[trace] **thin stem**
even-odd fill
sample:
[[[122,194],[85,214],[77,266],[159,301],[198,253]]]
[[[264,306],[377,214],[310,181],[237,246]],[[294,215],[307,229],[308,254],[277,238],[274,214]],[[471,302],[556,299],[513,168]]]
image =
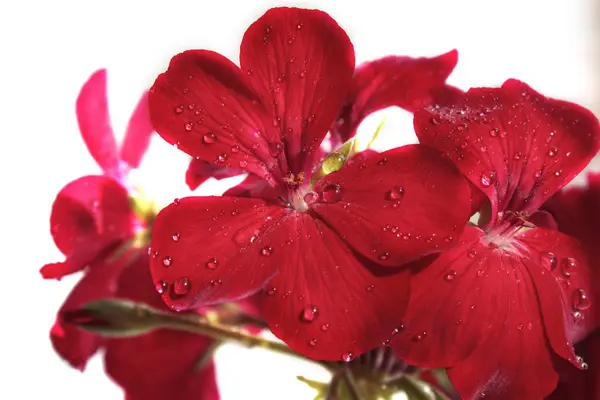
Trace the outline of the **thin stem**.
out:
[[[357,384],[353,374],[349,368],[344,368],[342,377],[346,383],[348,389],[348,393],[350,394],[352,400],[362,400],[364,399]]]

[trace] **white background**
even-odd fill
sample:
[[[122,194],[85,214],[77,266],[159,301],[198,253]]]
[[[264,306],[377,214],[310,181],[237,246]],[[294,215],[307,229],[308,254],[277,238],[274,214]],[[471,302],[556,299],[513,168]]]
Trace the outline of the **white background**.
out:
[[[0,194],[0,302],[0,399],[55,399],[121,399],[121,391],[103,375],[101,360],[97,357],[83,374],[70,368],[53,352],[47,336],[56,311],[78,277],[59,282],[42,280],[38,270],[45,263],[62,259],[50,238],[48,218],[51,204],[60,187],[74,178],[99,171],[80,140],[73,107],[80,87],[92,72],[104,66],[108,69],[110,109],[116,134],[120,136],[141,91],[166,67],[171,56],[190,47],[216,50],[237,62],[239,45],[244,29],[272,5],[283,4],[322,8],[330,13],[349,34],[355,46],[358,62],[390,54],[433,56],[457,47],[460,61],[449,82],[464,89],[473,86],[497,85],[510,77],[520,78],[545,94],[579,102],[597,112],[600,108],[599,45],[591,40],[599,31],[592,23],[600,14],[591,0],[331,0],[295,2],[213,0],[177,1],[104,0],[94,1],[33,0],[27,1],[2,1],[0,8]],[[295,375],[311,373],[294,360],[275,359],[257,350],[248,351],[230,347],[218,353],[218,371],[224,399],[311,399],[310,391],[295,382]],[[188,193],[183,181],[187,159],[157,138],[139,171],[133,176],[145,189],[163,203]],[[388,110],[382,114],[392,115],[381,134],[403,141],[412,141],[410,115]],[[200,189],[200,193],[218,193],[224,187],[211,183]],[[366,122],[371,127],[379,122],[381,113]]]

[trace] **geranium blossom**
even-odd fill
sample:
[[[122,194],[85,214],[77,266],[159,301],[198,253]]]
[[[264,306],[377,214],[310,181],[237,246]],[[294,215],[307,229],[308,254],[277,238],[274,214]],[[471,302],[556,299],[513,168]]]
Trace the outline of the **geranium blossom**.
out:
[[[45,278],[59,278],[84,269],[84,274],[62,305],[50,335],[54,349],[74,367],[83,370],[89,358],[101,347],[105,350],[106,372],[124,389],[127,400],[145,400],[170,398],[184,400],[191,399],[214,400],[219,398],[211,358],[203,368],[199,368],[198,363],[211,348],[213,341],[205,337],[188,333],[163,330],[128,339],[109,339],[85,331],[74,325],[80,315],[78,308],[99,298],[118,297],[143,302],[153,306],[166,308],[161,302],[150,277],[148,265],[148,235],[154,212],[140,201],[139,194],[127,182],[127,171],[138,166],[146,150],[153,132],[148,115],[147,93],[144,93],[130,120],[123,144],[118,150],[111,126],[106,96],[106,70],[100,70],[93,74],[83,87],[77,101],[77,116],[82,136],[91,154],[103,170],[103,175],[82,177],[66,185],[59,193],[52,207],[51,232],[57,246],[66,257],[64,262],[48,264],[40,271]],[[163,346],[169,342],[168,351]],[[170,368],[163,368],[167,362]]]
[[[416,272],[411,282],[411,299],[405,319],[393,341],[397,354],[412,364],[431,367],[448,367],[449,378],[463,398],[536,399],[549,395],[559,380],[553,363],[558,356],[583,369],[586,364],[573,350],[573,345],[596,327],[595,308],[586,254],[575,238],[545,227],[546,215],[536,212],[546,200],[576,176],[598,151],[600,135],[598,122],[591,112],[577,105],[544,97],[519,81],[509,80],[499,88],[473,88],[462,96],[416,112],[415,127],[420,141],[444,152],[457,166],[474,187],[479,188],[489,202],[482,208],[478,226],[468,226],[460,237],[458,246],[442,254],[428,267]]]
[[[469,192],[467,184],[450,162],[440,157],[438,151],[419,144],[368,156],[321,178],[312,174],[319,167],[320,145],[339,112],[351,86],[355,62],[352,44],[344,31],[328,15],[320,11],[278,7],[269,11],[248,28],[241,43],[240,68],[219,54],[205,50],[189,50],[174,57],[167,71],[159,76],[150,92],[150,111],[154,127],[164,139],[190,155],[220,166],[245,170],[263,182],[268,194],[260,191],[248,197],[193,197],[176,200],[157,215],[152,236],[151,271],[166,303],[176,310],[242,298],[263,289],[263,312],[271,331],[295,350],[313,358],[349,361],[364,351],[377,347],[399,323],[408,294],[408,271],[377,266],[399,266],[453,246],[469,215]]]

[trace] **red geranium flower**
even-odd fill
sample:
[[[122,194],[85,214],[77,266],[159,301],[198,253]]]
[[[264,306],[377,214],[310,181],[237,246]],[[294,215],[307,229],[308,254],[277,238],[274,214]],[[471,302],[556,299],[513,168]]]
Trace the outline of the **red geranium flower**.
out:
[[[458,57],[458,51],[454,50],[434,58],[414,58],[403,56],[390,56],[364,63],[356,68],[343,104],[330,128],[330,145],[335,148],[354,136],[359,125],[370,113],[391,106],[397,106],[412,112],[421,106],[434,103],[439,96],[443,96],[458,90],[444,83],[456,65]],[[238,168],[224,168],[197,157],[192,159],[186,174],[186,182],[192,191],[209,178],[213,177],[219,179],[238,175],[244,172]],[[299,75],[301,71],[299,69],[294,72]]]
[[[350,87],[354,69],[354,49],[345,32],[323,11],[289,8],[270,9],[245,32],[241,47],[241,69],[219,54],[203,50],[186,51],[173,58],[167,71],[159,76],[150,93],[150,112],[155,129],[165,140],[189,154],[221,166],[240,168],[263,180],[273,193],[260,197],[192,197],[178,200],[158,213],[153,232],[151,270],[156,283],[170,287],[162,293],[164,301],[176,310],[242,298],[263,289],[263,313],[273,333],[299,352],[318,359],[345,360],[377,346],[398,323],[408,295],[407,271],[380,271],[372,262],[395,267],[451,246],[467,220],[469,192],[465,182],[449,161],[442,159],[435,150],[418,145],[396,149],[352,163],[310,185],[319,146],[337,115]]]
[[[519,81],[509,80],[500,88],[473,88],[459,99],[420,110],[415,115],[415,127],[420,141],[438,148],[454,161],[465,177],[487,197],[490,206],[482,211],[479,226],[468,226],[460,238],[460,245],[443,253],[429,266],[416,273],[411,282],[411,297],[404,324],[393,342],[397,352],[412,364],[434,367],[449,367],[448,375],[462,398],[542,398],[556,388],[558,377],[552,362],[559,356],[582,368],[583,360],[573,352],[573,344],[582,339],[596,324],[588,266],[584,252],[575,239],[553,230],[535,226],[528,220],[548,198],[576,176],[599,149],[600,130],[597,119],[587,110],[574,104],[546,98]]]
[[[51,218],[51,232],[57,247],[67,256],[64,262],[48,264],[40,271],[45,278],[59,278],[84,269],[85,274],[72,291],[59,311],[56,322],[51,331],[51,340],[56,351],[74,367],[83,370],[89,358],[101,347],[106,349],[106,372],[125,389],[127,399],[218,399],[213,367],[210,363],[204,368],[197,368],[197,363],[212,345],[212,341],[204,337],[192,334],[163,330],[130,339],[108,339],[84,331],[69,323],[69,315],[73,316],[72,311],[94,300],[116,296],[144,302],[153,306],[163,306],[149,275],[147,249],[140,236],[149,229],[153,214],[140,215],[131,200],[135,193],[131,191],[127,182],[127,171],[138,166],[147,148],[153,130],[149,118],[146,92],[142,97],[131,118],[123,144],[118,153],[110,122],[106,96],[106,70],[100,70],[93,74],[83,87],[77,101],[77,116],[81,133],[90,152],[103,170],[104,175],[82,177],[66,185],[61,191],[53,204]]]

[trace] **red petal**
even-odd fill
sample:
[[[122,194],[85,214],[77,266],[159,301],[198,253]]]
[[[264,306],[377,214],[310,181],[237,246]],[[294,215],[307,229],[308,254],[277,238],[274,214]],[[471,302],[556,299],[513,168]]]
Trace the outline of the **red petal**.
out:
[[[500,88],[478,88],[469,90],[460,101],[448,102],[418,111],[415,115],[415,127],[421,143],[433,145],[448,155],[471,182],[481,188],[492,202],[492,224],[500,211],[533,212],[554,193],[571,180],[585,167],[600,147],[600,127],[596,118],[591,112],[575,104],[544,97],[523,83],[515,80],[509,80]]]
[[[110,175],[118,173],[119,165],[119,159],[116,143],[112,129],[108,107],[106,84],[107,84],[106,69],[100,69],[90,76],[87,82],[82,87],[76,102],[76,113],[80,131],[86,145],[90,153],[104,172]]]
[[[114,296],[118,279],[128,258],[122,257],[116,262],[109,262],[105,259],[96,262],[73,289],[59,311],[56,322],[52,328],[50,337],[55,350],[74,367],[81,370],[85,368],[87,361],[104,341],[102,337],[87,332],[73,325],[62,322],[62,312],[76,309],[94,300]]]
[[[350,91],[346,98],[346,102],[337,122],[332,129],[341,137],[342,143],[354,135],[359,124],[368,114],[390,106],[397,106],[412,112],[422,106],[432,104],[436,101],[434,89],[444,86],[447,78],[455,67],[458,60],[458,53],[455,49],[442,55],[432,58],[413,58],[405,56],[390,56],[364,63],[358,66],[354,74]]]
[[[452,246],[462,231],[469,218],[470,194],[467,183],[451,163],[443,159],[436,150],[423,145],[410,145],[366,157],[363,163],[352,163],[318,181],[314,189],[319,194],[319,202],[310,206],[317,213],[354,249],[373,260],[384,265],[396,266],[442,250]]]
[[[51,232],[56,245],[67,258],[67,263],[51,264],[43,268],[42,273],[45,277],[60,277],[76,271],[84,267],[91,262],[104,250],[120,240],[131,236],[132,216],[127,192],[120,184],[110,178],[102,176],[86,176],[69,183],[60,191],[53,205],[50,220]]]
[[[350,86],[355,63],[353,46],[344,30],[327,14],[321,11],[292,8],[272,8],[248,28],[241,44],[240,63],[256,91],[261,94],[265,105],[271,112],[271,121],[280,130],[286,156],[292,173],[307,172],[315,153],[337,115]]]
[[[167,71],[159,76],[149,94],[150,113],[154,128],[168,143],[176,145],[185,152],[200,159],[228,168],[240,168],[267,179],[273,174],[275,178],[283,176],[287,171],[285,163],[281,163],[281,170],[271,148],[273,143],[279,143],[280,132],[272,125],[270,116],[259,101],[258,95],[253,92],[240,69],[223,56],[213,52],[202,50],[189,50],[173,57]]]
[[[108,342],[105,358],[106,371],[125,391],[127,400],[161,400],[165,399],[182,400],[218,400],[219,396],[216,383],[214,366],[210,358],[207,365],[201,365],[202,358],[212,345],[213,340],[200,335],[164,329],[132,338],[113,339]],[[137,262],[125,271],[119,282],[118,296],[147,303],[154,307],[164,307],[152,283],[148,268],[148,258],[143,254]]]
[[[278,196],[286,196],[289,194],[280,187],[272,187],[265,181],[253,175],[249,175],[246,179],[239,184],[227,190],[222,196],[235,197],[241,197],[256,198],[269,199],[279,201]]]
[[[120,158],[131,168],[138,168],[144,155],[148,149],[152,135],[154,131],[150,120],[148,100],[148,93],[144,92],[139,101],[133,113],[130,118],[125,135],[120,151]]]
[[[190,162],[189,166],[186,172],[186,183],[191,190],[194,190],[208,179],[212,177],[218,180],[242,174],[242,170],[230,168],[222,168],[215,165],[199,159],[193,158]]]
[[[263,312],[272,332],[295,350],[311,358],[348,361],[366,351],[379,346],[399,324],[408,295],[408,271],[394,274],[371,271],[355,257],[352,251],[328,225],[306,213],[298,213],[281,224],[271,235],[273,239],[274,256],[279,254],[280,272],[265,286]]]
[[[558,355],[575,362],[572,344],[585,324],[572,318],[574,291],[583,286],[586,277],[584,268],[576,267],[568,280],[563,276],[561,266],[569,256],[577,258],[582,255],[568,239],[559,233],[540,229],[532,229],[511,239],[500,248],[493,243],[489,245],[482,231],[474,227],[467,227],[461,238],[459,246],[442,254],[430,265],[413,276],[411,283],[411,297],[402,332],[394,337],[394,344],[399,356],[411,364],[430,367],[452,367],[449,371],[452,382],[463,398],[474,398],[485,393],[486,398],[541,398],[551,392],[556,384],[556,373],[552,365],[553,353],[547,342]],[[586,318],[593,316],[593,311],[583,303],[580,312]],[[570,287],[565,286],[566,281],[573,282]]]
[[[263,200],[225,197],[188,197],[163,209],[156,218],[152,234],[152,250],[151,269],[154,280],[163,293],[163,300],[172,307],[179,309],[243,298],[259,290],[276,272],[279,264],[268,257],[267,250],[271,246],[269,232],[287,212],[285,208],[272,205]]]

